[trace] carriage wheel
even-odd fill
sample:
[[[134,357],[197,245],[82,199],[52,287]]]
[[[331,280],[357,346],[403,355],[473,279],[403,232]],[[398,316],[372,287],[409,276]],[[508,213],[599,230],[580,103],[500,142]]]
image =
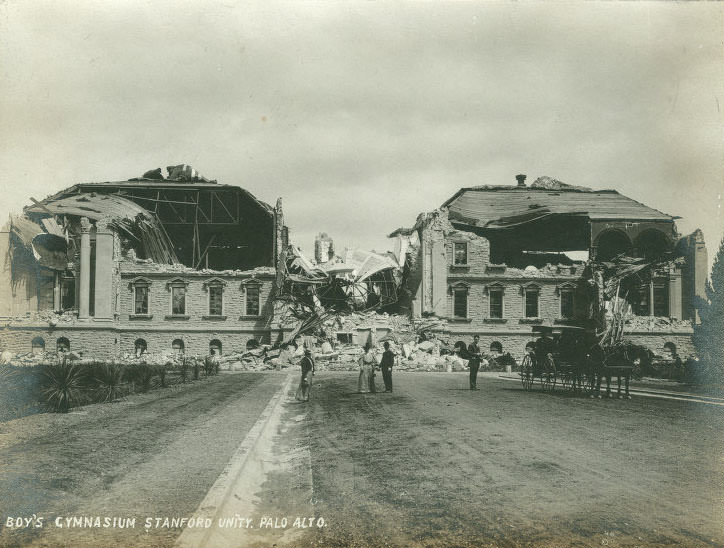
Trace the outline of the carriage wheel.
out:
[[[529,355],[526,355],[523,360],[520,373],[522,385],[525,390],[530,390],[532,386],[532,361]]]

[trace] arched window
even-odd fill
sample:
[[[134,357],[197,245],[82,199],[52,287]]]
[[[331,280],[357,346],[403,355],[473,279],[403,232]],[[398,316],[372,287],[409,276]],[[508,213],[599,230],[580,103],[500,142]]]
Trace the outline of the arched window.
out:
[[[37,354],[41,353],[45,351],[45,340],[41,337],[34,337],[31,342],[31,350],[33,354]]]
[[[61,337],[57,339],[56,344],[56,349],[58,353],[65,353],[70,351],[70,340],[65,337]]]
[[[210,341],[209,345],[209,349],[210,355],[221,355],[222,353],[222,344],[218,339],[214,339]]]
[[[254,339],[249,339],[246,343],[246,349],[249,350],[255,349],[259,348],[260,344],[258,340]]]
[[[147,344],[145,340],[141,338],[140,338],[136,340],[134,344],[135,354],[136,357],[140,357],[143,354],[147,353]]]
[[[636,246],[637,256],[645,258],[648,260],[653,260],[671,250],[672,244],[671,240],[663,231],[655,229],[646,229],[636,239]]]
[[[498,341],[493,341],[490,345],[490,352],[493,353],[502,354],[503,350],[502,344]]]
[[[632,254],[632,245],[630,239],[623,231],[612,229],[602,232],[598,237],[596,243],[596,259],[600,261],[607,261],[618,255],[623,254],[629,256]]]
[[[183,355],[185,352],[185,345],[182,339],[175,339],[172,343],[172,349],[174,354],[179,355]]]

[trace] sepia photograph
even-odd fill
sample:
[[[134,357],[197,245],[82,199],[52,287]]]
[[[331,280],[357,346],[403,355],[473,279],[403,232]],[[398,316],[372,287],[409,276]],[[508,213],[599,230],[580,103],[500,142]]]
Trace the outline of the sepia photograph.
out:
[[[607,1],[115,0],[0,0],[0,548],[423,548],[724,547],[724,2]]]

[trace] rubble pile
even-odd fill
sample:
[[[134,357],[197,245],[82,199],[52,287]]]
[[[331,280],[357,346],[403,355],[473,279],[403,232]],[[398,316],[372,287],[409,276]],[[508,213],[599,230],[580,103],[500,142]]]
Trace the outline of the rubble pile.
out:
[[[673,330],[691,330],[692,327],[691,320],[685,320],[667,317],[639,316],[629,316],[626,320],[626,328],[630,331],[646,331],[670,329]]]
[[[270,358],[272,350],[267,350],[264,362],[277,369],[292,367],[298,365],[304,353],[305,346],[311,349],[317,371],[341,371],[358,370],[358,362],[367,344],[373,344],[377,361],[381,360],[385,342],[389,342],[390,348],[397,357],[395,369],[406,371],[439,371],[450,372],[467,370],[468,362],[454,353],[455,341],[445,331],[446,321],[438,318],[425,318],[414,320],[406,316],[369,311],[333,316],[321,322],[314,335],[298,336],[284,349],[272,351],[276,354]],[[502,369],[509,365],[515,365],[515,361],[509,354],[485,356],[480,369]]]
[[[12,323],[23,323],[25,322],[34,324],[43,323],[47,323],[50,327],[54,327],[58,325],[75,323],[77,316],[77,310],[66,310],[61,313],[50,310],[42,310],[44,311],[28,312],[21,316],[17,316],[10,319]]]

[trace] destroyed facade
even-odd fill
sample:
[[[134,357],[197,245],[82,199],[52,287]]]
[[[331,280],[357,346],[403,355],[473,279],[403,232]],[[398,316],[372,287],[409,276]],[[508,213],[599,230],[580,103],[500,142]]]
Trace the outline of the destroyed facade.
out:
[[[412,228],[393,231],[394,253],[405,265],[406,295],[398,303],[415,318],[440,319],[437,329],[454,338],[468,339],[478,333],[484,353],[522,355],[526,344],[536,338],[541,325],[554,329],[569,326],[601,332],[614,299],[627,301],[626,340],[649,348],[656,356],[692,356],[692,322],[696,321],[695,296],[703,296],[707,272],[707,254],[701,230],[683,238],[677,233],[675,218],[610,190],[597,191],[565,184],[545,176],[526,186],[524,175],[518,175],[517,185],[483,186],[460,189],[437,210],[420,215]]]
[[[661,357],[692,357],[692,324],[697,321],[695,299],[704,295],[708,264],[702,231],[683,237],[677,233],[675,218],[610,190],[595,191],[542,177],[529,186],[520,174],[517,185],[483,186],[461,189],[435,211],[420,215],[413,227],[392,232],[392,252],[346,250],[336,255],[332,240],[323,232],[315,240],[315,262],[290,245],[280,198],[273,208],[239,187],[206,180],[188,165],[170,166],[165,177],[159,168],[127,181],[78,184],[25,208],[0,231],[0,319],[0,349],[19,355],[70,350],[98,359],[131,359],[145,354],[164,355],[234,355],[259,346],[299,342],[300,336],[350,347],[336,353],[355,356],[362,345],[388,339],[400,344],[406,359],[406,346],[426,343],[433,359],[452,349],[452,342],[479,334],[485,355],[519,358],[541,328],[573,327],[601,336],[614,313],[625,316],[625,338]]]
[[[203,355],[240,351],[282,336],[273,320],[273,300],[280,257],[288,242],[288,231],[284,225],[281,198],[273,208],[242,188],[206,180],[188,165],[170,166],[165,178],[159,168],[129,181],[87,183],[75,185],[28,207],[0,230],[0,317],[5,318],[0,333],[0,348],[17,353],[68,350],[101,359],[156,353]]]

